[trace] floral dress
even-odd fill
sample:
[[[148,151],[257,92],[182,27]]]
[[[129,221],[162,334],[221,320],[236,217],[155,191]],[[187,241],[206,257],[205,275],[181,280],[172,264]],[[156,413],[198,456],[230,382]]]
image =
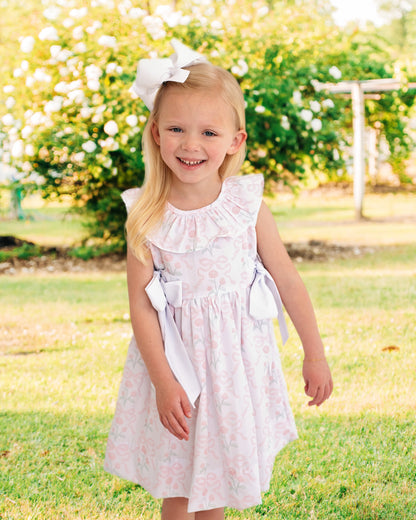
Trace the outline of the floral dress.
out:
[[[277,315],[284,342],[287,334],[280,297],[272,279],[262,265],[257,254],[255,225],[263,194],[263,178],[260,174],[225,178],[219,196],[212,204],[195,210],[180,210],[168,204],[162,224],[147,239],[153,258],[155,274],[147,289],[150,300],[158,313],[167,357],[173,372],[184,388],[193,406],[189,439],[180,441],[165,429],[159,420],[154,390],[134,338],[129,347],[114,418],[109,435],[104,468],[109,472],[139,484],[157,498],[188,497],[188,512],[227,506],[242,509],[261,503],[261,492],[268,490],[276,454],[289,442],[297,438],[296,428],[290,407],[274,333],[272,317]],[[137,187],[124,193],[123,198],[129,210],[141,193]]]

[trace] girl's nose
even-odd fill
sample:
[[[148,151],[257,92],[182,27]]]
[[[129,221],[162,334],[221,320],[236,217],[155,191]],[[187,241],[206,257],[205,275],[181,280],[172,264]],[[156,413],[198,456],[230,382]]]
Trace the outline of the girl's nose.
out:
[[[182,144],[183,149],[187,151],[198,151],[200,146],[199,141],[196,136],[189,135],[185,135]]]

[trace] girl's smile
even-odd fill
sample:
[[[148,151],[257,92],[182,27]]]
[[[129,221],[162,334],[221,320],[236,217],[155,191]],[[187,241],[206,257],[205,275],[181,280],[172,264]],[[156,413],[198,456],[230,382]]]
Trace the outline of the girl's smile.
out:
[[[172,172],[172,183],[171,198],[177,198],[180,194],[184,196],[192,185],[192,193],[194,200],[197,193],[202,194],[201,202],[206,203],[210,196],[215,197],[218,193],[218,187],[221,180],[219,176],[219,169],[227,154],[235,154],[246,139],[246,133],[236,127],[235,117],[231,108],[217,95],[204,91],[187,91],[180,87],[172,86],[165,94],[161,103],[157,122],[152,128],[152,133],[156,143],[160,146],[160,152],[163,160]]]

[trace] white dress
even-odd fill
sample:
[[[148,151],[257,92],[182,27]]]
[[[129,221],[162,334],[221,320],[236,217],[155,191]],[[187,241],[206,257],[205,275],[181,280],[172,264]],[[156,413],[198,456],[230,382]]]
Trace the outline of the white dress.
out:
[[[130,344],[118,398],[114,419],[110,430],[104,467],[109,472],[139,484],[156,498],[189,497],[188,512],[211,509],[225,506],[242,509],[261,503],[261,493],[269,488],[275,456],[288,442],[298,438],[282,372],[271,316],[279,312],[279,323],[284,340],[287,333],[278,292],[271,278],[257,257],[255,227],[263,193],[263,178],[260,174],[228,178],[224,181],[220,195],[212,204],[196,210],[182,211],[168,204],[162,225],[148,239],[155,267],[155,276],[147,293],[158,312],[168,357],[172,359],[172,369],[195,406],[189,419],[190,437],[188,441],[179,441],[163,427],[159,420],[154,391],[134,338]],[[123,194],[128,210],[140,195],[140,189],[133,189]]]

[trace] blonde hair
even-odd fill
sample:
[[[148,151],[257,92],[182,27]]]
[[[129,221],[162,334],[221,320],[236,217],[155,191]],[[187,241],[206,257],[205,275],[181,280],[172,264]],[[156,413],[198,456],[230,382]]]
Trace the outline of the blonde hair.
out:
[[[163,218],[171,184],[171,172],[161,157],[160,150],[152,135],[152,125],[158,122],[161,101],[165,93],[172,88],[191,90],[208,91],[220,96],[232,109],[234,114],[236,131],[245,130],[245,104],[243,94],[238,83],[231,73],[210,63],[200,63],[185,68],[191,72],[184,83],[166,82],[160,87],[155,100],[154,107],[150,115],[144,130],[142,142],[143,146],[145,167],[145,178],[141,195],[139,199],[133,207],[128,216],[126,226],[128,244],[137,258],[144,263],[148,257],[148,249],[146,245],[146,236],[159,225]],[[238,173],[245,158],[245,142],[236,153],[226,156],[219,170],[219,174],[222,180]]]

